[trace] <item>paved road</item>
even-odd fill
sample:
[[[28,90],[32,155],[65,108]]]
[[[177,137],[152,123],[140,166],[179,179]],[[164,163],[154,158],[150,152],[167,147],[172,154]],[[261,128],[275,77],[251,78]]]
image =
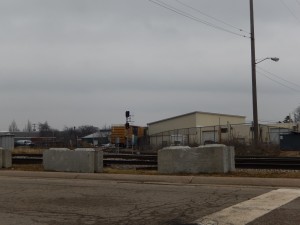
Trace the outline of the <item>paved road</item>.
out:
[[[193,183],[191,177],[171,177],[165,176],[165,183],[164,176],[140,176],[135,179],[124,176],[108,175],[91,175],[56,173],[29,173],[0,171],[0,225],[86,225],[179,225],[190,224],[209,215],[216,215],[223,210],[241,204],[259,196],[264,196],[281,187],[277,187],[240,185],[222,185],[217,177],[213,185],[213,178],[205,182]],[[281,206],[277,207],[259,218],[254,217],[249,224],[253,225],[268,224],[290,224],[300,225],[300,199],[296,197]],[[281,194],[277,194],[262,201],[257,206],[278,196],[285,196]],[[248,212],[238,212],[242,216]],[[294,187],[296,181],[291,182]],[[287,190],[295,190],[291,188]]]

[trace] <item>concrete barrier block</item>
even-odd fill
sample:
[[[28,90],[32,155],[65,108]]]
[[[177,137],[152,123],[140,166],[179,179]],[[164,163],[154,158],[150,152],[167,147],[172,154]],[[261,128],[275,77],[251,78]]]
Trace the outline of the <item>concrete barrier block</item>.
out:
[[[92,148],[78,148],[74,150],[77,151],[94,151],[95,156],[94,165],[94,172],[98,173],[103,172],[103,151],[101,150],[96,150]]]
[[[95,171],[96,173],[100,173],[103,172],[103,151],[101,150],[95,150]]]
[[[92,149],[79,149],[73,150],[58,148],[55,149],[51,149],[44,151],[43,157],[43,161],[44,169],[47,170],[55,171],[74,172],[93,173],[95,169],[95,151]]]
[[[183,147],[177,146],[176,148],[172,147],[165,148],[158,151],[158,172],[163,173],[226,173],[230,171],[234,170],[234,149],[228,147],[224,145],[215,145],[210,145],[200,146],[196,148]]]
[[[2,152],[2,167],[5,168],[11,168],[12,166],[12,151],[8,149],[3,149]]]
[[[230,172],[235,170],[235,160],[234,147],[232,146],[228,146],[220,144],[210,144],[212,145],[199,146],[198,149],[202,149],[203,153],[203,155],[209,162],[209,168],[207,172],[210,173],[225,173]]]
[[[235,164],[235,148],[232,146],[228,146],[228,159],[229,171],[232,172],[236,171]]]
[[[167,147],[162,149],[158,151],[158,172],[163,173],[171,173],[184,172],[182,171],[186,168],[184,165],[183,167],[181,163],[178,163],[185,153],[185,151],[190,150],[191,148],[187,146],[170,146],[172,147]]]
[[[4,148],[2,149],[13,150],[14,148],[14,136],[16,135],[10,134],[4,134],[0,135],[0,147]]]
[[[2,160],[3,156],[2,157],[3,154],[3,150],[4,149],[0,148],[0,169],[3,168],[3,158]]]

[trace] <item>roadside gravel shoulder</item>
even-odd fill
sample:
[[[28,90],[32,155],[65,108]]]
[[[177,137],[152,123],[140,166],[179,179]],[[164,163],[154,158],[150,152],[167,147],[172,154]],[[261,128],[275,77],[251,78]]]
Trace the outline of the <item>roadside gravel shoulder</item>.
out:
[[[110,180],[120,182],[156,183],[163,183],[201,185],[206,185],[210,184],[219,185],[235,185],[258,186],[287,187],[295,187],[300,188],[300,171],[263,171],[237,171],[233,173],[225,174],[195,174],[197,175],[186,174],[168,175],[158,174],[157,171],[149,171],[119,170],[105,169],[104,173],[79,173],[57,172],[33,171],[28,171],[11,169],[9,170],[0,170],[0,177],[22,177],[38,179],[76,179],[99,180]]]

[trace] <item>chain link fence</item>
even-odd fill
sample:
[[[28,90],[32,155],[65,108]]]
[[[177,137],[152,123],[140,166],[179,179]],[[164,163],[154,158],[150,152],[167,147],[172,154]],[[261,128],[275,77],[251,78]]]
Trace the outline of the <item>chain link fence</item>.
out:
[[[214,143],[236,144],[247,145],[251,145],[253,140],[253,129],[251,123],[246,123],[244,124],[231,124],[214,126],[202,127],[196,127],[172,130],[159,133],[149,136],[150,145],[154,148],[158,148],[175,145],[197,146],[202,145]],[[265,145],[270,145],[279,146],[280,142],[280,135],[283,134],[288,133],[293,129],[277,126],[263,125],[259,125],[259,140],[260,144]]]

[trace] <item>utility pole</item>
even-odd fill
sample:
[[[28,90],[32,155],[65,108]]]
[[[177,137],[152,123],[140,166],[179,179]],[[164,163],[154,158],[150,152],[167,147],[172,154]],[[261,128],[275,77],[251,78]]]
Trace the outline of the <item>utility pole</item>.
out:
[[[33,128],[34,133],[36,130],[36,125],[38,125],[34,123],[32,124]]]
[[[256,78],[256,64],[255,47],[255,43],[254,24],[254,17],[253,0],[249,0],[250,2],[250,18],[251,38],[251,55],[252,75],[252,90],[253,110],[253,123],[254,143],[254,147],[256,148],[258,145],[258,132],[259,128],[258,121],[257,99],[257,95]]]
[[[126,121],[125,125],[126,131],[126,148],[130,147],[129,146],[129,135],[130,123],[128,123],[132,120],[131,119],[130,111],[126,111],[125,113]]]

